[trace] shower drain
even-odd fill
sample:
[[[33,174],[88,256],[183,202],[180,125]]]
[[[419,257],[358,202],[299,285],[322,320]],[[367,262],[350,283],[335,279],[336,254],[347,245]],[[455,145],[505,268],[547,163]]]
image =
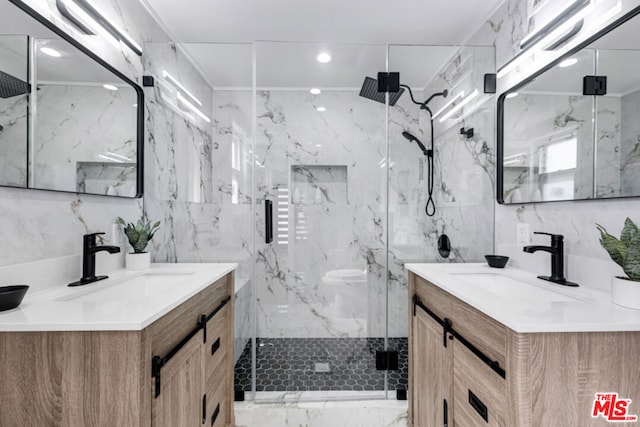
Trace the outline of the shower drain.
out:
[[[331,372],[330,364],[328,363],[315,363],[315,367],[314,371],[317,373],[326,373]]]

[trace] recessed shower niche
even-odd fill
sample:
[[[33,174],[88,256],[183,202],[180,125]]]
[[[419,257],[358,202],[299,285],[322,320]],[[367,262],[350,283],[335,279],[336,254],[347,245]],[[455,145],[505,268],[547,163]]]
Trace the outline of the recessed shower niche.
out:
[[[333,204],[348,204],[348,173],[346,165],[291,165],[291,179],[292,183],[291,196],[291,203],[294,205],[320,205],[328,203]]]

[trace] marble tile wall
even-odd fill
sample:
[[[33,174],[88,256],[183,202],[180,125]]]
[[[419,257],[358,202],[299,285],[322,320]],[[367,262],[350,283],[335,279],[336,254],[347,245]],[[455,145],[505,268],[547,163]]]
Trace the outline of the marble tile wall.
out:
[[[163,77],[163,71],[168,72],[192,93],[196,95],[202,104],[201,110],[207,117],[211,117],[212,90],[181,50],[171,43],[145,43],[145,73],[155,77],[156,83],[154,87],[145,89],[146,102],[147,142],[145,153],[145,210],[150,219],[161,220],[162,226],[151,244],[154,262],[205,262],[214,260],[210,250],[215,246],[214,228],[219,208],[213,202],[213,175],[212,162],[213,138],[211,124],[178,103],[176,87]]]
[[[511,256],[511,264],[540,274],[549,272],[550,258],[541,254],[525,254],[516,244],[516,224],[520,222],[529,223],[532,230],[565,234],[566,269],[568,277],[584,285],[609,289],[611,275],[620,274],[620,268],[611,262],[599,243],[595,223],[603,224],[613,235],[619,233],[627,215],[638,222],[640,218],[636,214],[640,206],[638,199],[620,199],[616,200],[559,202],[547,204],[517,205],[495,205],[495,230],[496,252]],[[528,30],[526,16],[527,0],[507,0],[486,23],[474,38],[474,42],[488,42],[495,45],[498,68],[503,65],[519,52],[518,43]],[[616,2],[620,7],[617,12],[603,20],[601,16],[588,16],[581,34],[557,52],[539,54],[530,62],[498,81],[499,92],[505,90],[527,75],[542,67],[637,5],[635,2]],[[549,244],[543,237],[536,237],[534,243]]]
[[[214,90],[212,111],[213,137],[213,202],[217,207],[214,225],[214,243],[209,251],[213,259],[217,259],[237,262],[239,267],[235,274],[236,286],[242,286],[236,294],[235,307],[235,338],[234,355],[237,360],[242,353],[247,342],[253,335],[253,272],[252,249],[254,228],[252,210],[252,171],[255,164],[255,159],[252,149],[253,144],[252,131],[252,91],[237,91]]]
[[[328,402],[285,404],[270,404],[236,403],[235,409],[236,423],[237,427],[286,427],[303,426],[326,427],[342,426],[357,427],[404,427],[408,426],[406,401],[383,400],[365,402],[360,401],[348,402]]]

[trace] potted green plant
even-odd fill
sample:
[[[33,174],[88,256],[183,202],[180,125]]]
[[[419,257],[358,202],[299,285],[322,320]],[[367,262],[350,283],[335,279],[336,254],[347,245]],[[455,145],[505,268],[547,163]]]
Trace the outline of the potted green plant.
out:
[[[126,254],[126,268],[129,270],[138,270],[150,267],[150,253],[145,251],[148,244],[152,239],[160,226],[160,220],[152,224],[152,221],[147,221],[144,216],[135,223],[128,223],[122,218],[118,216],[118,221],[123,227],[124,234],[126,235],[129,243],[132,247],[134,251]]]
[[[612,303],[630,308],[640,309],[640,232],[637,226],[630,218],[626,218],[624,226],[619,239],[611,235],[601,226],[597,224],[596,225],[601,235],[600,242],[603,247],[609,254],[612,260],[622,267],[626,277],[618,276],[612,278]]]

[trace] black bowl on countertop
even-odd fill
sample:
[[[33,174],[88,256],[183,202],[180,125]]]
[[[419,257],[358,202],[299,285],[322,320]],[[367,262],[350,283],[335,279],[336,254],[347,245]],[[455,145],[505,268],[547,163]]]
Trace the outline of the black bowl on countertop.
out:
[[[6,286],[0,287],[0,311],[9,310],[18,307],[21,303],[29,287],[30,286],[24,285],[20,285],[16,286]]]
[[[509,259],[510,258],[506,256],[494,255],[485,255],[485,258],[490,267],[497,268],[504,268],[506,265]]]

